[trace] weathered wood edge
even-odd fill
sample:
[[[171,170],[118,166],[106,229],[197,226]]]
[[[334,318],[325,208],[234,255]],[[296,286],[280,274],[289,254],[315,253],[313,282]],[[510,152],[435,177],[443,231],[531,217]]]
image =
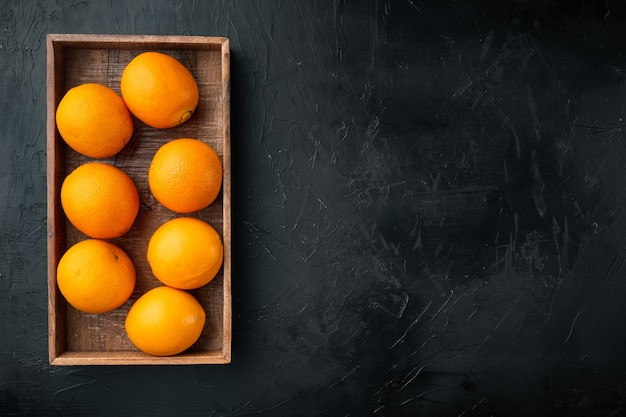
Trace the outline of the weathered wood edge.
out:
[[[230,363],[230,358],[225,357],[221,351],[209,352],[198,352],[183,354],[179,356],[161,357],[156,357],[137,351],[123,351],[109,352],[105,351],[73,352],[64,352],[57,356],[51,364],[55,366],[72,366],[95,365],[211,365],[226,364]]]
[[[225,168],[223,186],[223,233],[225,253],[225,262],[223,268],[224,313],[223,336],[223,353],[225,358],[229,363],[231,359],[232,327],[232,306],[231,283],[231,249],[232,245],[231,234],[231,149],[230,122],[230,53],[229,42],[227,39],[222,45],[222,61],[223,109],[226,109],[223,113],[224,138],[223,151],[224,166]]]
[[[62,81],[56,78],[57,67],[62,64],[63,53],[59,46],[55,44],[53,37],[47,37],[46,41],[47,65],[46,71],[47,75],[47,117],[46,134],[47,192],[47,261],[48,283],[48,301],[49,317],[48,321],[49,349],[49,358],[50,364],[65,349],[66,345],[65,331],[61,323],[64,319],[64,314],[57,314],[60,308],[59,300],[60,296],[56,283],[56,268],[60,255],[60,242],[66,238],[59,234],[62,229],[58,211],[60,207],[55,194],[58,189],[61,180],[58,168],[58,161],[62,157],[61,150],[56,137],[55,110],[59,97]]]
[[[150,46],[159,49],[175,49],[179,47],[183,47],[188,49],[196,46],[201,49],[205,49],[212,46],[219,51],[223,44],[228,42],[228,38],[222,37],[198,36],[170,35],[124,35],[102,34],[48,34],[47,37],[53,42],[60,43],[71,47],[78,46],[85,48],[100,48],[115,49],[144,48]]]

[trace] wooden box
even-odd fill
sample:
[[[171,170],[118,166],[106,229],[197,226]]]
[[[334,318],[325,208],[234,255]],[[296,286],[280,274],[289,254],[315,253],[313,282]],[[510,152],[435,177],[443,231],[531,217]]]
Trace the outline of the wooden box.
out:
[[[49,361],[54,365],[215,364],[230,363],[231,357],[231,227],[230,209],[231,181],[230,158],[230,73],[229,42],[227,38],[190,36],[129,36],[48,34],[47,39],[47,133],[48,269]],[[112,240],[127,252],[135,264],[137,275],[135,291],[127,303],[112,312],[101,314],[87,314],[77,311],[66,302],[56,285],[56,267],[65,250],[75,243],[86,238],[67,221],[60,203],[60,189],[63,179],[77,166],[93,159],[80,155],[67,146],[58,133],[55,122],[56,107],[67,90],[74,86],[88,82],[102,83],[120,94],[120,80],[123,69],[134,56],[147,50],[164,52],[180,60],[195,77],[200,91],[200,99],[197,109],[188,121],[171,129],[153,129],[134,118],[135,128],[131,141],[119,154],[104,161],[123,169],[134,181],[140,194],[140,210],[132,229],[124,236]],[[210,207],[190,215],[207,221],[221,234],[224,245],[224,262],[220,273],[209,284],[192,292],[204,307],[207,315],[206,325],[200,338],[188,351],[167,358],[150,356],[136,349],[127,337],[124,326],[125,317],[132,303],[147,290],[160,284],[152,274],[146,259],[147,242],[154,230],[166,220],[179,216],[160,205],[151,195],[147,179],[148,168],[153,155],[163,143],[179,137],[193,137],[210,144],[222,159],[224,169],[222,192]]]

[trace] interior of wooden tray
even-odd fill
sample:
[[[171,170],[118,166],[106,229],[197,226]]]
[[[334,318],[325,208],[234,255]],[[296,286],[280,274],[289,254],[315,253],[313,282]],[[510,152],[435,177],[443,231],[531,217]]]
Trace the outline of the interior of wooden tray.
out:
[[[224,362],[225,351],[230,349],[230,328],[225,329],[225,300],[225,291],[229,291],[229,275],[225,286],[224,269],[207,285],[191,292],[205,308],[207,319],[204,331],[196,344],[176,359],[151,357],[140,352],[132,345],[124,330],[124,321],[129,308],[140,295],[160,284],[153,275],[145,259],[148,240],[155,229],[165,221],[180,216],[160,205],[151,195],[147,180],[148,167],[154,153],[162,144],[179,137],[197,138],[211,145],[229,166],[229,149],[224,149],[225,139],[224,89],[222,52],[218,45],[194,45],[192,49],[182,45],[143,43],[98,43],[66,41],[54,45],[53,83],[47,87],[55,90],[49,98],[55,106],[67,90],[82,83],[97,82],[108,86],[118,93],[121,74],[126,64],[136,55],[147,50],[162,50],[180,60],[194,75],[200,91],[200,102],[191,119],[179,127],[168,129],[153,129],[135,119],[135,129],[131,141],[117,156],[104,160],[125,171],[134,181],[140,194],[140,210],[132,229],[124,236],[112,240],[129,254],[137,270],[137,281],[134,293],[126,304],[111,312],[103,314],[85,314],[68,305],[57,289],[54,275],[56,263],[65,250],[75,243],[87,238],[67,221],[60,206],[59,191],[63,178],[78,166],[93,159],[81,155],[66,146],[56,131],[48,151],[55,157],[48,159],[53,171],[49,178],[49,197],[52,205],[49,209],[51,247],[49,251],[49,288],[51,312],[51,361],[74,363],[141,363],[168,362],[178,363],[199,362]],[[224,237],[224,208],[222,192],[211,206],[189,216],[206,220]],[[228,251],[226,262],[230,262]]]

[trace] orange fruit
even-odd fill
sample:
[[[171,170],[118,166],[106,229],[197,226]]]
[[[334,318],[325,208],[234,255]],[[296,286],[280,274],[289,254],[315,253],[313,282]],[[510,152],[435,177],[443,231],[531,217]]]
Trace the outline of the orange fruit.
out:
[[[189,138],[180,138],[171,141],[161,146],[154,155],[149,168],[148,179],[150,190],[159,203],[171,210],[180,213],[191,213],[202,209],[210,205],[217,197],[221,188],[222,180],[222,165],[219,157],[211,146],[197,139]]]
[[[110,88],[96,83],[87,83],[71,88],[62,98],[56,110],[56,122],[59,133],[65,142],[74,150],[89,157],[98,158],[106,158],[117,154],[130,141],[133,131],[133,122],[130,114],[122,98]]]
[[[121,91],[123,99],[130,110],[138,119],[150,126],[157,128],[170,128],[182,123],[189,119],[197,106],[199,99],[199,92],[197,84],[194,78],[187,68],[176,59],[166,54],[158,52],[144,52],[133,58],[125,68],[121,77]]]
[[[133,344],[142,351],[155,356],[168,356],[180,353],[192,346],[200,338],[206,319],[206,314],[201,304],[188,292],[166,286],[161,286],[152,289],[142,295],[131,307],[127,315],[125,322],[126,333]]]
[[[104,313],[119,307],[125,303],[133,292],[136,280],[136,271],[134,265],[128,255],[118,246],[110,242],[94,239],[88,239],[77,243],[70,247],[62,256],[57,266],[57,283],[60,291],[70,305],[81,311],[88,313]]]
[[[148,242],[147,255],[147,260],[155,277],[165,284],[169,286],[181,289],[192,289],[201,287],[211,281],[218,273],[223,261],[223,246],[219,235],[213,227],[200,219],[187,217],[181,217],[167,221],[157,228]]]
[[[88,162],[78,167],[65,178],[62,184],[60,194],[62,207],[69,221],[80,231],[93,238],[104,239],[109,239],[121,236],[127,232],[133,224],[139,209],[139,195],[136,187],[131,178],[122,170],[109,164],[98,162]]]

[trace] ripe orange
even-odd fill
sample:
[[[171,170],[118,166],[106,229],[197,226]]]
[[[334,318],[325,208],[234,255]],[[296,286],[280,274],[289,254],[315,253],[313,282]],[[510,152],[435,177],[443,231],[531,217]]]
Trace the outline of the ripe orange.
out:
[[[211,281],[218,273],[223,261],[223,246],[219,234],[211,225],[199,219],[187,217],[180,217],[165,222],[155,231],[148,242],[147,259],[153,273],[160,281],[169,286],[181,289],[192,289],[201,287]]]
[[[221,188],[222,180],[222,165],[219,157],[211,146],[199,140],[190,138],[181,138],[170,141],[159,148],[155,154],[149,168],[148,178],[150,190],[156,199],[164,206],[173,211],[180,213],[191,213],[202,209],[210,205],[217,197]]]
[[[180,353],[192,346],[200,338],[206,319],[206,314],[200,303],[188,292],[166,286],[161,286],[152,289],[142,295],[131,307],[126,317],[125,326],[128,337],[135,346],[146,353],[157,356],[168,356]]]
[[[111,89],[103,85],[95,83],[86,83],[70,89],[61,100],[56,110],[56,122],[59,133],[65,142],[74,150],[84,155],[95,158],[106,158],[117,154],[129,141],[133,132],[133,122],[130,114],[122,98]]]
[[[104,239],[109,239],[121,236],[127,232],[133,224],[139,209],[139,195],[136,187],[131,178],[122,170],[109,164],[98,162],[88,162],[78,167],[64,179],[60,193],[62,207],[69,221],[80,231],[93,238]]]
[[[94,239],[88,239],[75,244],[66,251],[59,261],[57,268],[57,283],[60,291],[70,305],[81,311],[89,313],[104,313],[119,307],[126,302],[134,290],[136,279],[136,270],[130,258],[121,248],[114,244],[106,241]]]
[[[199,99],[199,92],[197,84],[194,78],[187,68],[176,59],[166,54],[158,52],[144,52],[133,58],[123,71],[121,79],[121,91],[123,99],[130,110],[138,119],[150,126],[157,128],[168,128],[173,127],[188,120],[197,106]]]

